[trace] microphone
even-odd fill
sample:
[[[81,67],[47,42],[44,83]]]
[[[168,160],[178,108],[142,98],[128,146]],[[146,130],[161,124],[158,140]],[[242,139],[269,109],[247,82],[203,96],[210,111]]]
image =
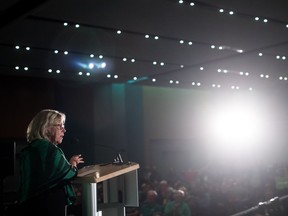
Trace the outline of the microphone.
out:
[[[118,154],[115,159],[114,159],[112,164],[116,164],[120,165],[123,164],[123,160],[121,155],[119,152]]]

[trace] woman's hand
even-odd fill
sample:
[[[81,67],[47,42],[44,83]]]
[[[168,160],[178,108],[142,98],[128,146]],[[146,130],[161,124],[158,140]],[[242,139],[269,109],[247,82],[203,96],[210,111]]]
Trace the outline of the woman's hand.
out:
[[[71,157],[69,161],[71,165],[73,165],[74,167],[78,167],[76,166],[80,163],[84,163],[83,158],[81,154],[77,155],[75,155]]]

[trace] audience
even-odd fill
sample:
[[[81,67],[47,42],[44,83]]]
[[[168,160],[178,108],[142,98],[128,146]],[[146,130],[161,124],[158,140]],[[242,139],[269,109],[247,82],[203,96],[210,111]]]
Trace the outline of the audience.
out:
[[[146,171],[150,174],[144,173],[139,179],[139,207],[126,207],[126,216],[190,216],[230,216],[246,210],[256,206],[260,203],[272,200],[276,197],[287,196],[288,200],[288,165],[278,164],[270,165],[252,166],[248,169],[243,169],[238,172],[234,170],[228,170],[223,167],[212,166],[208,167],[204,170],[190,171],[192,170],[177,172],[171,168],[168,176],[161,176],[153,165],[153,173],[157,173],[157,175],[151,175],[151,170],[147,168]],[[287,216],[287,212],[288,201],[283,203],[284,207]],[[261,212],[256,212],[248,215],[262,216]]]
[[[162,216],[163,210],[163,206],[157,203],[156,200],[158,195],[156,191],[154,190],[148,190],[146,194],[146,199],[140,205],[140,216]]]
[[[217,166],[217,163],[212,166],[208,166],[203,170],[192,170],[177,172],[172,167],[166,177],[161,175],[161,181],[155,181],[155,177],[151,182],[149,178],[140,178],[140,184],[149,185],[149,188],[154,188],[158,193],[157,202],[162,205],[164,210],[167,206],[167,200],[173,201],[176,200],[167,194],[172,191],[183,191],[185,196],[182,198],[189,207],[191,216],[208,216],[213,214],[213,216],[229,216],[256,206],[262,202],[268,201],[276,197],[280,197],[288,194],[288,165],[281,164],[265,165],[256,164],[248,168],[236,170],[225,168],[225,166]],[[139,194],[146,194],[140,187]],[[154,172],[160,173],[155,170],[155,166],[153,166]],[[165,209],[163,213],[165,214]]]
[[[191,212],[190,208],[186,202],[185,199],[185,193],[184,191],[179,189],[174,192],[173,200],[169,201],[165,206],[164,211],[164,216],[191,216]]]

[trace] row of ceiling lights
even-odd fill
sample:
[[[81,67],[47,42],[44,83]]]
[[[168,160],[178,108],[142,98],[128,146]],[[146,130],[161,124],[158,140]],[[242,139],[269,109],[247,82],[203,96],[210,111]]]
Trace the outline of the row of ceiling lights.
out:
[[[238,53],[242,53],[245,51],[242,49],[234,48],[229,46],[223,45],[217,45],[200,42],[189,40],[180,39],[163,36],[155,35],[144,34],[144,37],[147,39],[153,38],[155,40],[164,39],[168,40],[167,39],[171,40],[178,41],[179,44],[186,44],[190,46],[194,44],[204,45],[208,45],[212,49],[224,50],[228,50],[233,51]],[[111,29],[111,31],[115,32],[119,35],[123,33],[130,33],[132,32],[116,29]],[[80,28],[80,24],[71,24],[76,28]],[[70,25],[66,22],[64,22],[63,26],[68,26]],[[138,35],[141,33],[137,33]],[[93,27],[96,28],[98,27]]]
[[[269,18],[262,18],[258,16],[253,16],[249,14],[245,14],[240,12],[236,13],[232,10],[225,10],[227,9],[217,7],[213,5],[209,5],[209,4],[197,1],[192,1],[194,2],[189,1],[179,0],[178,1],[179,4],[183,4],[187,3],[190,6],[195,7],[193,6],[197,6],[202,7],[200,6],[208,7],[214,9],[220,13],[224,13],[227,11],[228,11],[228,15],[235,15],[241,16],[241,15],[246,18],[249,17],[251,20],[260,21],[262,20],[264,24],[265,23],[271,22],[279,24],[284,24],[287,29],[288,27],[288,23],[284,21],[276,20],[272,18],[268,19]]]
[[[285,55],[281,56],[282,55],[276,55],[275,58],[278,59],[286,60],[286,56]],[[217,48],[220,50],[227,49],[229,49],[229,48],[221,46]],[[259,51],[258,56],[262,57],[264,55],[261,51],[260,53]],[[242,50],[238,50],[237,48],[236,52],[242,53],[244,51]],[[68,55],[68,51],[63,51],[64,56],[65,55]],[[29,47],[24,48],[28,51],[29,51],[32,49]],[[54,53],[57,54],[59,53],[59,50],[54,50]],[[93,58],[96,56],[93,54],[88,55],[92,58]],[[215,45],[211,45],[211,48],[214,49],[216,48]],[[123,61],[127,61],[128,60],[125,56],[123,59]],[[103,58],[103,55],[101,55],[97,56],[101,59]],[[15,46],[16,49],[20,49],[20,46],[16,45],[18,46]],[[132,57],[131,62],[135,62],[135,59],[133,58]],[[155,65],[158,63],[155,61],[153,61],[153,64]],[[163,66],[164,64],[164,62],[161,62],[160,65]]]
[[[137,61],[135,60],[137,59],[133,58],[128,59],[127,57],[123,57],[122,60],[123,62],[127,62],[129,61],[133,63]],[[275,55],[274,57],[278,60],[286,60],[286,56],[284,55]],[[163,66],[166,64],[163,62],[151,61],[153,65],[158,65]],[[70,53],[67,50],[66,51],[62,51],[64,55],[68,55]],[[259,52],[258,55],[259,57],[263,57],[264,56],[263,52]],[[98,57],[99,59],[103,59],[104,57],[103,55],[99,54]],[[17,45],[16,44],[15,49],[19,50],[21,46]],[[91,58],[93,58],[96,56],[93,54],[89,54],[90,59]],[[25,47],[25,50],[29,51],[32,49],[29,47]],[[56,50],[52,51],[56,54],[60,53],[58,52],[60,51],[56,49]],[[182,64],[181,63],[180,68],[184,68],[184,65]],[[168,65],[172,65],[172,63],[168,63]],[[264,54],[268,56],[270,55],[268,54]],[[136,60],[138,61],[142,61],[144,60]],[[202,67],[200,67],[200,70],[202,70]],[[88,54],[83,54],[86,55],[88,56]],[[148,61],[146,60],[144,61],[146,62]],[[114,58],[112,57],[111,57],[109,58]],[[71,53],[73,53],[72,51]]]
[[[114,74],[115,75],[107,74],[107,78],[109,79],[111,78],[118,79],[119,77],[118,75]],[[191,82],[192,87],[193,86],[200,87],[202,84],[199,82],[194,82],[195,81]],[[169,80],[169,84],[176,84],[176,85],[180,84],[180,81],[176,80],[177,81],[172,80]],[[81,71],[77,74],[81,76],[84,75],[89,76],[92,74],[89,72],[84,73]],[[260,74],[260,78],[264,78],[267,79],[271,77],[267,74]],[[286,76],[281,76],[280,75],[279,80],[288,81],[288,77]],[[211,86],[214,88],[221,88],[221,84],[217,84],[213,83]],[[238,86],[232,85],[231,88],[233,90],[238,90],[241,88]],[[244,73],[245,72],[239,72],[240,75],[243,75],[248,76],[249,74],[248,72]],[[224,72],[222,73],[228,73],[228,70],[226,70],[218,69],[217,72],[222,71]],[[56,74],[60,74],[61,71],[58,69],[56,70],[54,70]],[[156,82],[157,81],[156,78],[152,78],[151,80],[152,82]],[[134,81],[137,81],[139,78],[135,76],[133,78]],[[16,66],[15,68],[16,70],[20,70],[20,66]],[[52,69],[48,69],[48,72],[51,73],[54,71]],[[253,89],[251,86],[247,89],[250,91],[254,90]],[[28,71],[29,68],[27,67],[22,68],[26,71]]]
[[[180,43],[178,44],[188,44],[189,46],[193,45],[193,43],[200,45],[208,45],[211,49],[215,49],[220,51],[222,50],[226,50],[232,51],[238,53],[242,53],[246,52],[242,49],[241,48],[237,48],[225,45],[218,45],[210,44],[199,42],[180,39],[175,39],[175,38],[172,40],[176,40]],[[279,59],[286,60],[286,56],[284,55],[277,54],[274,58]],[[159,40],[161,38],[167,39],[167,37],[163,36],[153,36],[153,37],[155,40]],[[265,55],[267,56],[271,56],[271,54],[267,53],[259,52],[258,55],[260,57]],[[126,31],[113,29],[113,31],[120,35],[121,34]],[[148,39],[152,37],[148,34],[144,34],[144,37]],[[64,26],[68,26],[68,23],[66,22],[65,21]],[[80,26],[79,24],[75,24],[75,27],[76,25],[78,29]],[[90,54],[90,57],[94,57],[94,54]],[[128,58],[123,58],[123,61],[126,61],[127,59]],[[131,59],[132,62],[136,60],[135,59]],[[57,52],[59,51],[55,50],[55,54]],[[183,67],[183,66],[184,65],[180,66]],[[125,32],[128,33],[130,32]]]
[[[193,86],[200,87],[202,84],[199,82],[194,82],[195,81],[191,82],[192,87]],[[107,74],[107,78],[111,78],[118,79],[119,77],[119,76],[115,74],[116,75]],[[169,80],[169,84],[176,84],[176,85],[180,84],[180,81],[176,80],[177,81],[171,80]],[[221,84],[215,84],[214,82],[211,86],[214,88],[221,88]],[[240,87],[238,86],[232,85],[231,88],[233,90],[240,90]],[[156,82],[156,78],[152,78],[151,80],[154,84]],[[82,72],[78,72],[79,77],[85,74]],[[56,72],[58,74],[60,74],[60,70],[58,69],[54,71]],[[52,69],[48,69],[48,72],[50,73],[54,72],[53,71]],[[137,77],[133,77],[133,80],[136,81],[139,79]],[[90,76],[92,74],[88,72],[87,71],[86,76]],[[18,66],[15,67],[16,70],[20,70],[20,67]],[[22,68],[26,71],[28,71],[28,67],[26,67]],[[254,89],[251,87],[249,87],[248,90],[251,91]]]
[[[86,76],[90,76],[91,74],[92,73],[88,72],[85,73],[79,70],[78,75],[82,75],[86,74]],[[217,72],[221,73],[228,73],[228,70],[226,69],[217,69]],[[245,72],[239,71],[241,72],[237,72],[237,74],[242,75],[249,76],[249,72]],[[263,78],[269,78],[269,75],[265,74],[260,74],[260,77]],[[287,80],[287,77],[285,76],[281,76],[280,75],[279,80]],[[102,55],[98,55],[99,59],[103,59],[105,57]],[[26,47],[25,50],[30,51],[31,49],[30,47]],[[64,55],[68,55],[68,51],[63,51]],[[282,56],[281,60],[286,60],[286,56]],[[18,45],[14,47],[18,50],[21,48]],[[57,54],[60,52],[58,50],[54,50],[54,53]],[[93,58],[95,57],[94,54],[90,54],[90,57]],[[128,59],[124,57],[125,58],[122,59],[125,63]],[[60,70],[58,69],[54,71],[57,73],[60,73]],[[132,58],[131,61],[133,64],[136,60]],[[18,70],[20,69],[19,66],[17,66],[14,68]],[[204,71],[204,67],[200,67],[199,69]],[[118,77],[118,75],[114,75],[114,78],[117,79]],[[163,66],[164,66],[164,62],[161,62],[160,65]],[[49,69],[48,72],[52,73],[52,69]],[[263,56],[263,54],[259,52],[259,56]],[[28,70],[28,67],[24,67],[24,70]],[[275,57],[278,59],[280,59],[279,55]],[[109,75],[106,77],[110,78],[113,76]],[[154,61],[153,64],[155,65],[158,63]],[[175,81],[176,84],[179,84],[179,81]],[[137,80],[137,76],[132,79]],[[173,82],[171,79],[170,81],[171,85]],[[179,67],[183,68],[184,66],[182,65]],[[156,80],[151,80],[154,82],[156,82]],[[214,86],[218,86],[220,85],[216,85]],[[106,63],[101,63],[104,64]]]

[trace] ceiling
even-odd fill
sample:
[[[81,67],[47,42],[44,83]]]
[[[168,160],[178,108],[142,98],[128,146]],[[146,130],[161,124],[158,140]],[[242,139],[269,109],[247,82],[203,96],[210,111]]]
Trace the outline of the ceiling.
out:
[[[32,0],[28,3],[24,0],[12,0],[0,2],[0,71],[0,75],[50,77],[61,79],[75,80],[99,83],[128,83],[140,85],[214,89],[245,90],[270,89],[279,86],[288,86],[288,73],[287,69],[288,55],[288,25],[287,1],[283,0],[212,0],[190,1],[184,0],[182,4],[177,0],[40,0]],[[95,68],[89,68],[88,63],[93,63]],[[102,68],[100,63],[106,63],[106,67]]]

